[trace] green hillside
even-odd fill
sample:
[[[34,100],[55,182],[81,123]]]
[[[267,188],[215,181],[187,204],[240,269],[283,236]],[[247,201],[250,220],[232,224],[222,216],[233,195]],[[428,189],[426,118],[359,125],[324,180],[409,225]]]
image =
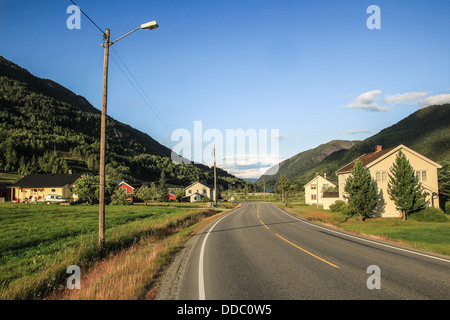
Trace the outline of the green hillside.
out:
[[[327,157],[317,166],[302,176],[312,176],[315,172],[326,173],[330,177],[336,179],[335,171],[362,155],[366,153],[375,152],[375,145],[382,145],[383,148],[389,148],[402,144],[439,163],[450,160],[450,104],[431,106],[419,110],[395,124],[364,140],[357,143],[349,149],[331,154]]]
[[[256,183],[268,182],[268,186],[275,181],[283,174],[290,180],[295,180],[314,168],[318,165],[328,156],[333,153],[348,149],[354,145],[357,141],[338,140],[334,140],[327,143],[320,145],[317,147],[300,153],[284,161],[279,164],[278,170],[275,174],[271,174],[275,167],[272,168],[267,171],[267,175],[262,175]]]
[[[65,173],[70,169],[75,172],[98,172],[99,162],[100,111],[93,106],[85,99],[51,80],[38,78],[19,66],[0,56],[0,172],[24,175],[31,173]],[[144,181],[157,181],[160,177],[163,169],[170,184],[186,185],[198,179],[213,184],[213,173],[210,167],[202,165],[176,164],[170,159],[171,150],[156,141],[148,135],[108,116],[107,125],[107,174],[116,179],[134,179]],[[235,186],[244,185],[243,181],[218,168],[218,184],[225,188],[229,182],[235,182]]]

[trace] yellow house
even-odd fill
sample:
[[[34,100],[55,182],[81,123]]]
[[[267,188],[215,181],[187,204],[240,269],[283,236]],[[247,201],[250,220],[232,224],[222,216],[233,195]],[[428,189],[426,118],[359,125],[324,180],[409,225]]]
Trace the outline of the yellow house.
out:
[[[428,195],[427,199],[430,205],[439,209],[438,171],[442,166],[409,148],[403,145],[382,150],[382,146],[376,146],[375,152],[362,155],[359,159],[361,160],[365,168],[368,169],[372,177],[376,182],[378,188],[379,202],[375,212],[375,216],[386,217],[398,217],[402,214],[395,208],[395,204],[390,198],[388,192],[388,184],[390,169],[395,161],[397,153],[401,150],[408,160],[415,171],[423,188]],[[350,176],[354,164],[357,159],[340,169],[336,173],[339,180],[339,200],[345,200],[345,194],[344,190],[347,178]]]
[[[324,178],[321,175],[318,175],[315,177],[304,186],[305,192],[305,204],[312,205],[323,205],[323,195],[324,189],[331,187],[338,187],[335,183],[327,179],[325,174]]]
[[[205,196],[214,201],[215,197],[215,193],[213,188],[202,182],[198,181],[185,188],[185,195],[184,199],[189,201],[190,202],[197,202],[201,200]]]
[[[82,173],[76,173],[72,174],[31,174],[26,176],[8,187],[11,188],[11,200],[15,202],[33,201],[45,201],[47,196],[52,195],[57,195],[66,199],[73,198],[77,198],[76,195],[72,195],[71,188],[77,179],[82,176]]]

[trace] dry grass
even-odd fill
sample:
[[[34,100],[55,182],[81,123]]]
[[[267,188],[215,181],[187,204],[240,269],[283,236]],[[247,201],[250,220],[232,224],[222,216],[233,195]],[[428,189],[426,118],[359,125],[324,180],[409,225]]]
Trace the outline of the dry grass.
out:
[[[178,249],[194,234],[205,224],[218,217],[220,213],[212,217],[205,217],[196,223],[189,226],[180,226],[166,230],[162,233],[152,235],[141,240],[129,248],[110,255],[92,266],[86,273],[82,271],[81,289],[70,290],[65,288],[56,292],[46,299],[51,300],[140,300],[144,299],[151,300],[156,296],[158,290],[157,281],[163,270],[169,265]]]

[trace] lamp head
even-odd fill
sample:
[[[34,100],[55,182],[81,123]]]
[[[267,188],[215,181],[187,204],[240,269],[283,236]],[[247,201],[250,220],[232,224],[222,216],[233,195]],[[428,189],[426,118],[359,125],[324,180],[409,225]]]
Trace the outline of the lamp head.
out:
[[[148,22],[141,25],[141,29],[147,29],[152,30],[158,28],[159,26],[156,21],[150,21],[152,22]]]

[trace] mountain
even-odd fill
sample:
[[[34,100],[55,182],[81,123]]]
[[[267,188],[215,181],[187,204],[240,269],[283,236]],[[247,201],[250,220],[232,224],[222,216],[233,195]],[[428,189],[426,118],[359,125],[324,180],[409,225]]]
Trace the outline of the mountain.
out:
[[[376,145],[381,145],[383,149],[397,146],[402,144],[429,158],[434,161],[440,163],[450,160],[450,104],[439,105],[431,106],[418,110],[397,123],[362,141],[357,143],[349,149],[331,154],[312,170],[306,173],[305,176],[311,176],[316,172],[322,173],[326,172],[329,177],[336,178],[335,171],[362,155],[367,153],[374,152]]]
[[[64,173],[69,171],[98,173],[100,140],[100,111],[90,104],[89,101],[50,79],[42,79],[33,75],[25,69],[0,56],[0,171],[23,174],[32,173]],[[164,169],[167,180],[179,185],[186,185],[198,179],[210,183],[214,182],[211,168],[200,164],[175,164],[171,159],[171,150],[148,135],[130,126],[108,117],[107,123],[106,173],[115,179],[133,179],[143,181],[158,181]],[[229,182],[235,182],[235,185],[244,185],[244,182],[223,170],[217,169],[218,184],[226,188]]]
[[[402,144],[439,163],[450,160],[450,104],[444,104],[420,109],[397,123],[362,141],[344,141],[335,145],[336,141],[332,141],[318,147],[298,154],[280,163],[279,172],[273,176],[262,176],[258,182],[276,180],[284,173],[291,181],[299,181],[301,185],[307,182],[317,173],[321,174],[326,173],[327,177],[337,181],[335,172],[361,155],[375,151],[375,146],[380,145],[384,148],[389,148]]]
[[[257,183],[272,181],[277,180],[283,173],[289,180],[295,180],[321,163],[326,157],[335,152],[348,149],[357,143],[357,141],[338,140],[334,140],[327,143],[320,145],[317,147],[300,153],[288,159],[281,162],[278,167],[278,171],[276,171],[277,165],[267,170],[267,172],[258,179]]]

